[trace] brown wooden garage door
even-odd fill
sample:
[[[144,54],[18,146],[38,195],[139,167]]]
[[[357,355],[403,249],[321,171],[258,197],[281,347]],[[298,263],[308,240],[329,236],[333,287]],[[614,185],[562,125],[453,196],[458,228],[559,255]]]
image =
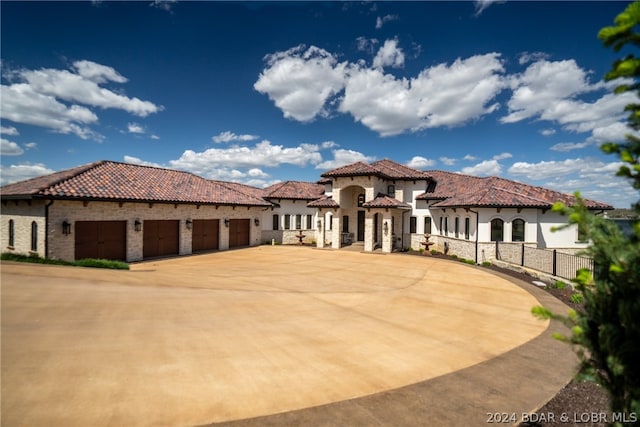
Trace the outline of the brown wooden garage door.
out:
[[[126,261],[126,221],[75,221],[75,259],[94,258]]]
[[[219,235],[219,219],[213,219],[211,220],[193,220],[192,231],[192,252],[218,249]]]
[[[232,248],[234,247],[249,246],[250,219],[231,219],[229,226],[229,247]]]
[[[179,220],[145,220],[143,224],[143,257],[147,258],[171,255],[175,255],[179,253]]]

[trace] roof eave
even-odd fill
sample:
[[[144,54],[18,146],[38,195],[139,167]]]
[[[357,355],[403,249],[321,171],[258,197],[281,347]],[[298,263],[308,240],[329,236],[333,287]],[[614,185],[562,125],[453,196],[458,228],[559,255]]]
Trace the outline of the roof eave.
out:
[[[250,203],[238,203],[219,201],[201,201],[179,200],[142,199],[124,198],[112,198],[90,197],[77,197],[69,196],[47,195],[43,196],[33,197],[31,198],[58,200],[88,202],[103,202],[126,203],[140,203],[163,204],[203,205],[220,206],[239,206],[262,207],[270,207],[274,205],[266,201],[263,203],[256,202]]]

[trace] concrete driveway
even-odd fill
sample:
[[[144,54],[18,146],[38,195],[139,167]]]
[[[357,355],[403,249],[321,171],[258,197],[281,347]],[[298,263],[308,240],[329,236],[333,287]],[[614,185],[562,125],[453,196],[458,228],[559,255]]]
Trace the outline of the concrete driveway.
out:
[[[377,255],[281,246],[263,246],[254,248],[134,264],[130,272],[6,263],[2,267],[2,426],[60,426],[183,426],[232,421],[275,414],[294,414],[302,408],[324,408],[322,425],[345,425],[349,417],[331,421],[331,404],[388,393],[477,366],[484,366],[538,340],[549,324],[532,318],[530,308],[540,302],[526,289],[483,269],[434,258],[402,255]],[[568,347],[555,347],[552,339],[545,337],[549,362],[542,374],[533,366],[540,384],[538,392],[521,403],[519,387],[505,378],[504,400],[491,403],[494,412],[519,412],[537,409],[570,379],[574,360]],[[448,425],[467,406],[474,410],[466,425],[486,425],[487,409],[482,405],[456,405],[457,395],[441,396],[460,408],[427,425]],[[463,395],[487,399],[487,383],[479,382]],[[505,371],[493,362],[492,388]],[[525,379],[531,366],[514,366]],[[273,425],[284,423],[286,419],[270,418]],[[425,420],[412,420],[425,426]]]

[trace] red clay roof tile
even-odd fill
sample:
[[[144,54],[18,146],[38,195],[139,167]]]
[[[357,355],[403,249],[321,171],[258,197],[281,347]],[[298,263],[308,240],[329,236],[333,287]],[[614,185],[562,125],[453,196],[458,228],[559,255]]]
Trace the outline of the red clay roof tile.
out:
[[[272,206],[269,202],[246,191],[242,192],[231,183],[224,183],[208,180],[187,172],[108,161],[102,161],[33,179],[2,187],[2,196],[27,196],[49,198],[106,200],[212,204],[256,206]]]
[[[339,206],[336,201],[332,199],[332,196],[324,196],[316,200],[310,202],[306,205],[307,207],[320,208],[339,208]]]
[[[358,162],[343,166],[326,172],[321,175],[323,177],[363,176],[373,175],[392,180],[420,180],[431,179],[427,173],[413,169],[401,164],[388,159],[384,159],[370,164],[362,162]]]
[[[293,181],[285,181],[273,185],[264,189],[264,197],[268,199],[291,199],[314,200],[323,196],[325,189],[324,185],[309,182]]]
[[[441,200],[431,206],[438,207],[515,207],[550,208],[554,203],[559,201],[569,205],[573,204],[576,200],[574,196],[544,188],[521,183],[497,177],[478,177],[442,171],[427,171],[436,181],[429,185],[425,192],[415,198],[419,200]],[[589,209],[613,209],[610,205],[585,198],[585,203]]]
[[[363,203],[361,207],[370,208],[390,208],[411,209],[411,205],[400,201],[385,194],[379,193],[373,200]]]

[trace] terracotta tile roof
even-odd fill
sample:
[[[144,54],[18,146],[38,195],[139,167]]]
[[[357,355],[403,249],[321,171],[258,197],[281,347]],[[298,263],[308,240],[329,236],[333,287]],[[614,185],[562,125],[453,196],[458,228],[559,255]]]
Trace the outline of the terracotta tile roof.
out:
[[[415,198],[419,200],[440,199],[444,199],[449,198],[467,191],[476,191],[481,189],[482,183],[482,178],[443,171],[427,171],[433,180],[427,187],[426,191]]]
[[[339,205],[332,198],[332,196],[324,196],[316,200],[310,202],[306,205],[307,207],[320,208],[339,208]]]
[[[0,188],[2,197],[13,196],[35,195],[49,187],[57,183],[68,179],[76,175],[94,167],[102,162],[95,162],[92,163],[34,178],[6,185]]]
[[[337,168],[334,169],[321,174],[321,177],[331,177],[352,176],[356,176],[377,175],[379,172],[374,168],[368,164],[361,162],[354,163]]]
[[[225,183],[208,180],[187,172],[108,161],[102,161],[45,176],[5,186],[0,189],[2,196],[29,196],[34,197],[85,200],[164,202],[256,206],[273,206],[268,202],[245,191],[241,191],[231,183]]]
[[[392,208],[411,209],[411,206],[408,204],[400,201],[385,194],[379,193],[373,200],[363,203],[361,207],[370,208]]]
[[[248,196],[257,198],[261,199],[264,198],[265,191],[263,189],[240,183],[215,180],[211,180],[211,181],[223,186],[225,186],[231,190],[240,192]]]
[[[394,179],[418,179],[422,180],[426,179],[430,179],[430,175],[428,173],[414,169],[388,159],[385,159],[371,163],[371,166],[378,170],[386,177]]]
[[[309,182],[293,181],[287,181],[278,183],[264,189],[264,197],[268,199],[291,199],[314,200],[323,196],[325,189],[324,185]]]
[[[556,202],[560,201],[568,205],[574,204],[575,200],[574,196],[541,187],[529,185],[497,177],[487,177],[483,178],[442,171],[428,171],[436,182],[429,185],[426,192],[415,198],[419,200],[441,200],[432,206],[437,207],[516,207],[549,208]],[[585,199],[586,206],[591,209],[612,209],[613,207],[607,204],[591,200]]]
[[[328,171],[320,176],[325,177],[364,176],[372,175],[391,180],[412,180],[417,179],[421,180],[430,179],[429,174],[406,166],[388,159],[385,159],[369,164],[362,162],[357,162]]]

